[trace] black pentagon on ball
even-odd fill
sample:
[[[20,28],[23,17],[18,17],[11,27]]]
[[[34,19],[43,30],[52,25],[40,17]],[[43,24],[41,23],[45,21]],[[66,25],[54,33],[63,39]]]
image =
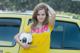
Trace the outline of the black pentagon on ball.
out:
[[[24,37],[22,40],[23,43],[26,43],[27,42],[27,38]]]

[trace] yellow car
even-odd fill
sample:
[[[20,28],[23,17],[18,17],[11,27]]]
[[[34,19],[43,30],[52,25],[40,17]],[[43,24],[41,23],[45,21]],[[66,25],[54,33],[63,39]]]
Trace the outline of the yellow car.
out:
[[[80,20],[79,19],[75,19],[71,17],[73,16],[59,15],[57,15],[56,18],[55,25],[54,29],[51,34],[51,42],[50,47],[51,53],[80,53],[80,45],[79,47],[80,43]],[[20,53],[21,49],[21,47],[15,42],[14,37],[18,32],[24,31],[25,26],[27,26],[28,28],[28,26],[31,22],[31,14],[25,14],[21,13],[23,14],[19,13],[0,13],[0,53]],[[29,32],[29,27],[28,30]]]

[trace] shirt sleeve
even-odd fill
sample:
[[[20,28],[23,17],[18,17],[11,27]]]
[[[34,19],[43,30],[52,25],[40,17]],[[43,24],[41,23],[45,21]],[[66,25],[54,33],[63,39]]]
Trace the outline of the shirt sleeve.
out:
[[[48,26],[50,30],[51,33],[54,28],[54,25],[52,26],[49,22]]]

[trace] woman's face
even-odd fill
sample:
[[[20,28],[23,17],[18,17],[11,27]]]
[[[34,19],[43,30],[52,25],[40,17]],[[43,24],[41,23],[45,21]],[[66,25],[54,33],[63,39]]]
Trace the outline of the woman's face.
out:
[[[39,23],[43,23],[46,17],[46,14],[44,9],[40,10],[38,10],[37,19]]]

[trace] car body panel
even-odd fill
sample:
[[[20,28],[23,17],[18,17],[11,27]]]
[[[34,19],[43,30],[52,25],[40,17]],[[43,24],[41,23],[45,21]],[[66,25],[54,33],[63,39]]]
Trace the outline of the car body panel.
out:
[[[28,20],[33,18],[32,17],[31,15],[27,15],[16,13],[18,14],[12,13],[7,13],[3,14],[5,13],[0,13],[0,17],[2,18],[6,17],[5,18],[9,17],[7,18],[21,18],[22,20],[22,21],[19,32],[26,31],[24,29],[27,27],[28,28],[27,31],[30,31],[30,27],[29,29],[30,26],[26,24],[28,24]],[[16,45],[12,47],[4,47],[0,46],[0,53],[19,53],[21,49],[20,48],[19,44],[16,43]],[[68,19],[66,15],[62,16],[64,15],[60,15],[58,16],[57,14],[56,19],[56,20],[65,22],[69,22],[76,23],[80,29],[80,20],[71,18],[71,16],[68,16]],[[50,49],[51,53],[80,53],[80,50],[76,50],[64,49]],[[26,26],[26,27],[25,28],[25,26]]]

